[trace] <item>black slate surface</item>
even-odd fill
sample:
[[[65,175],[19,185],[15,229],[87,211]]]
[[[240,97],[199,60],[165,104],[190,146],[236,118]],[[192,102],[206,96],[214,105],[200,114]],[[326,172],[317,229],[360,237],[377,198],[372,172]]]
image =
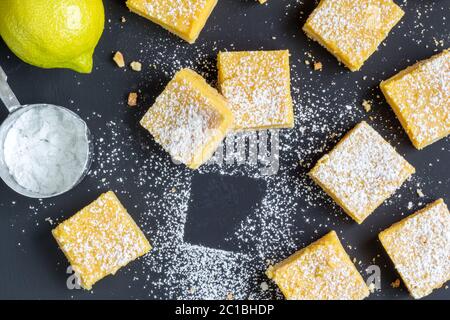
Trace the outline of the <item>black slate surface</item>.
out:
[[[65,106],[79,113],[87,122],[97,141],[96,155],[91,174],[76,188],[63,196],[43,201],[28,199],[14,193],[0,182],[0,298],[67,299],[170,298],[185,297],[182,291],[190,288],[170,288],[154,284],[164,280],[171,261],[156,260],[164,264],[158,272],[144,266],[153,262],[144,259],[134,262],[114,276],[103,280],[95,286],[93,292],[66,289],[67,262],[49,232],[53,226],[47,220],[60,221],[70,216],[109,188],[115,191],[151,240],[158,239],[157,232],[172,232],[165,227],[167,214],[144,216],[147,210],[171,211],[166,203],[178,205],[177,201],[163,202],[168,191],[158,179],[191,179],[191,195],[188,202],[183,241],[191,244],[250,254],[259,241],[254,237],[244,242],[233,238],[237,225],[253,212],[262,200],[267,189],[281,186],[289,180],[287,196],[292,185],[306,186],[319,196],[315,206],[298,193],[292,191],[292,199],[276,210],[294,210],[297,214],[289,215],[293,246],[300,248],[332,229],[337,230],[350,255],[362,263],[357,266],[365,278],[364,268],[375,258],[382,271],[382,290],[372,295],[371,299],[409,299],[405,288],[394,289],[389,286],[398,276],[376,238],[378,232],[440,196],[450,203],[449,140],[445,138],[422,151],[415,150],[378,89],[379,82],[418,60],[425,59],[449,45],[449,1],[397,1],[407,14],[384,43],[359,72],[351,73],[316,43],[309,41],[300,28],[317,2],[310,0],[298,1],[272,0],[264,7],[251,0],[220,0],[197,43],[191,46],[164,31],[159,27],[128,12],[122,0],[104,1],[108,20],[103,36],[95,54],[95,71],[90,75],[80,75],[68,70],[43,70],[28,65],[17,59],[0,40],[0,63],[9,77],[10,84],[22,103],[46,102]],[[215,58],[218,50],[286,49],[292,53],[293,95],[296,102],[296,134],[281,132],[281,167],[278,177],[262,178],[243,171],[207,169],[195,174],[173,163],[138,125],[138,121],[176,70],[182,66],[191,66],[203,74],[213,83],[215,78]],[[304,176],[311,164],[334,145],[342,135],[362,119],[367,120],[417,168],[417,174],[361,226],[351,221],[313,184],[305,181]],[[112,52],[121,50],[127,59],[143,61],[144,68],[141,74],[118,69],[111,60]],[[280,240],[264,257],[253,256],[253,259],[281,259],[296,250]],[[141,101],[136,109],[128,109],[125,104],[128,91],[141,89]],[[132,171],[133,167],[145,162],[152,155],[157,155],[163,165]],[[450,291],[443,288],[430,295],[429,299],[450,299]],[[261,268],[256,269],[253,292],[259,292],[258,283],[266,281]],[[304,60],[323,62],[323,72],[313,72]],[[374,100],[373,112],[366,113],[361,106],[362,99]],[[272,283],[269,291],[261,294],[265,298],[280,297]],[[164,255],[157,240],[152,255]],[[238,297],[247,297],[251,292],[232,292]],[[6,109],[0,108],[0,120],[7,116]],[[426,195],[420,199],[416,192],[419,187]],[[120,22],[122,16],[126,17],[127,23]],[[234,289],[219,287],[217,291]],[[298,164],[300,158],[306,165]]]

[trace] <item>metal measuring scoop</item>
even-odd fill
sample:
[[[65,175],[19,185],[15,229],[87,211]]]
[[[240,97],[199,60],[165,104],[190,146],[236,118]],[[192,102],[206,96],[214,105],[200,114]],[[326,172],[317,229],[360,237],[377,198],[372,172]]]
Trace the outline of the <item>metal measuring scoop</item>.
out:
[[[92,161],[92,152],[93,148],[92,143],[91,134],[86,124],[78,115],[66,108],[49,104],[42,104],[24,105],[22,106],[9,86],[7,82],[7,76],[0,65],[0,98],[10,113],[4,122],[0,126],[0,177],[10,188],[22,195],[33,198],[47,198],[56,196],[65,193],[73,188],[84,179],[88,172]],[[86,146],[86,161],[83,168],[81,168],[75,180],[69,183],[71,185],[51,194],[43,194],[29,190],[18,183],[10,171],[5,160],[4,149],[5,140],[10,129],[19,118],[27,112],[35,108],[47,109],[50,108],[55,108],[66,115],[74,121],[77,121],[84,126],[85,130]]]

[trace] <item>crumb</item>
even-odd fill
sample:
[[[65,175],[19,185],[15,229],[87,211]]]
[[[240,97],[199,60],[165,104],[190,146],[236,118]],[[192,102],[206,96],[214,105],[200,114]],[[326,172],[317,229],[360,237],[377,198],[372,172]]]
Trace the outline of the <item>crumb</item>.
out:
[[[368,287],[370,292],[373,293],[375,292],[376,288],[374,283],[370,283]]]
[[[424,244],[426,244],[428,240],[429,239],[425,236],[421,236],[420,238],[419,236],[419,240]]]
[[[124,23],[126,22],[126,18],[122,16],[121,18],[121,22]]]
[[[408,210],[411,210],[413,207],[413,203],[412,202],[408,202],[408,207],[407,205]]]
[[[395,281],[391,283],[391,287],[394,288],[399,288],[400,286],[400,279],[396,279]]]
[[[50,217],[46,217],[48,218],[45,218],[45,221],[49,223],[51,225],[53,225],[53,221]]]
[[[366,112],[370,112],[372,107],[372,103],[371,102],[367,100],[363,100],[362,106],[363,106]]]
[[[130,92],[132,93],[129,93],[128,100],[128,106],[133,107],[137,105],[138,94],[134,92]]]
[[[140,72],[142,69],[142,64],[140,62],[134,61],[132,62],[131,62],[130,66],[133,71]]]
[[[226,297],[226,300],[234,300],[234,296],[233,293],[229,292]]]
[[[174,186],[171,190],[171,193],[175,193],[177,190]]]
[[[322,71],[323,66],[321,62],[314,62],[314,70],[317,71]]]
[[[439,40],[434,37],[433,36],[433,40],[435,44],[435,46],[445,47],[444,46],[444,42],[443,40]]]
[[[420,198],[424,197],[425,196],[421,189],[417,189],[417,193]]]
[[[310,61],[309,60],[305,60],[305,64],[308,65],[310,65]]]
[[[125,63],[123,55],[120,51],[117,51],[114,56],[113,59],[117,65],[117,66],[121,68],[125,67]]]

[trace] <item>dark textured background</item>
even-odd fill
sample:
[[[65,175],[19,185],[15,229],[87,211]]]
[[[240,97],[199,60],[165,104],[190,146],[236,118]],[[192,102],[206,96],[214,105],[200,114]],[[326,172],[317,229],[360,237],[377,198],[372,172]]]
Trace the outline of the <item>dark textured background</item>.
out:
[[[0,63],[9,77],[10,84],[22,103],[46,102],[65,106],[78,112],[88,123],[94,136],[108,137],[105,122],[120,120],[139,133],[137,141],[123,152],[137,152],[138,157],[146,157],[146,152],[164,153],[154,145],[137,125],[138,120],[172,75],[163,71],[164,65],[144,69],[141,73],[123,72],[115,67],[111,60],[112,52],[120,50],[129,57],[150,65],[159,47],[152,47],[155,38],[161,38],[168,52],[175,50],[179,52],[180,66],[192,58],[194,66],[213,80],[215,72],[201,63],[197,63],[199,56],[213,66],[218,49],[236,50],[289,48],[291,52],[293,73],[298,79],[294,96],[297,103],[296,114],[309,107],[311,96],[324,94],[322,90],[332,98],[334,89],[336,110],[323,114],[340,135],[329,141],[319,133],[313,133],[318,140],[322,139],[326,151],[333,146],[341,134],[368,116],[359,105],[363,99],[371,99],[375,101],[371,124],[385,136],[417,169],[416,178],[398,192],[403,195],[383,204],[367,222],[359,226],[347,219],[328,200],[307,211],[314,222],[305,226],[301,220],[291,222],[303,231],[297,247],[305,245],[331,229],[322,225],[331,210],[338,213],[331,216],[333,227],[345,233],[345,244],[353,244],[359,250],[350,252],[367,265],[374,256],[380,255],[378,262],[382,268],[383,290],[370,298],[409,298],[404,288],[392,289],[389,284],[398,277],[375,237],[379,231],[402,218],[401,213],[409,213],[440,196],[450,203],[449,140],[444,139],[419,152],[413,148],[392,112],[382,98],[377,98],[379,82],[416,61],[430,56],[444,47],[436,45],[434,39],[443,41],[448,47],[449,35],[449,0],[400,2],[407,14],[377,53],[366,63],[361,72],[351,73],[322,48],[307,39],[299,29],[316,4],[313,0],[296,1],[270,0],[267,6],[259,6],[252,0],[220,0],[195,46],[190,46],[151,23],[128,12],[122,0],[105,0],[107,22],[103,36],[95,54],[95,71],[90,75],[80,75],[68,70],[42,70],[19,61],[0,40]],[[134,271],[141,270],[140,262],[135,262],[114,277],[110,277],[96,285],[94,293],[67,290],[65,284],[67,263],[50,234],[52,226],[43,220],[47,217],[58,220],[68,217],[97,197],[100,191],[126,189],[130,197],[120,197],[133,216],[140,222],[139,214],[133,205],[143,206],[139,199],[140,189],[132,183],[125,184],[111,176],[108,187],[102,186],[97,176],[91,175],[68,194],[41,202],[19,196],[0,182],[0,298],[82,299],[119,298],[148,298],[144,285],[130,285]],[[185,241],[230,250],[246,250],[222,239],[233,230],[233,222],[248,214],[264,193],[265,183],[246,176],[229,177],[212,173],[204,174],[193,173],[192,195],[186,226]],[[124,104],[128,91],[139,88],[145,99],[136,110],[128,109]],[[305,174],[307,168],[297,166],[295,155],[282,157],[289,175]],[[302,62],[307,59],[304,52],[311,52],[315,58],[325,64],[322,73],[314,73]],[[334,121],[346,110],[336,107],[350,104],[362,110],[345,122]],[[301,126],[306,127],[305,136],[313,125],[297,114],[296,130]],[[428,297],[450,299],[450,290],[441,289]],[[415,185],[419,181],[426,196],[418,200]],[[214,190],[225,193],[235,192],[231,199],[213,195]],[[311,152],[309,162],[314,163],[324,152]],[[300,147],[301,141],[284,141],[282,132],[282,143]],[[146,144],[151,149],[140,154],[139,144]],[[154,293],[156,297],[167,298],[167,292]],[[5,109],[0,108],[0,120],[7,116]],[[298,208],[308,207],[299,198]],[[284,257],[291,253],[290,249],[279,254]],[[125,24],[119,23],[122,16],[128,18]],[[102,114],[101,118],[93,116],[93,111]],[[367,74],[367,80],[362,83],[362,76]],[[410,200],[414,207],[406,209]],[[99,167],[98,162],[93,164],[93,170]],[[174,171],[186,169],[174,166]]]

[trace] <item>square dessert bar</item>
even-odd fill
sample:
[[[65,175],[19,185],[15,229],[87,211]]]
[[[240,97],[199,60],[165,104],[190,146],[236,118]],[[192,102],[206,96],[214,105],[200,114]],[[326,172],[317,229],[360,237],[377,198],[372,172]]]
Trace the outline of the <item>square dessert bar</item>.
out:
[[[233,125],[233,116],[228,107],[228,102],[214,88],[210,87],[202,77],[190,69],[183,69],[176,74],[156,101],[140,121],[141,125],[151,133],[156,141],[170,154],[173,160],[183,163],[192,169],[197,169],[200,165],[209,160]]]
[[[409,291],[414,298],[418,299],[428,295],[435,289],[440,288],[446,281],[450,280],[450,213],[446,205],[441,198],[421,210],[393,225],[379,234],[379,239],[390,257]]]
[[[81,286],[87,290],[91,289],[93,284],[110,274],[115,274],[117,270],[150,251],[151,247],[145,236],[127,212],[113,192],[104,193],[95,201],[67,220],[58,225],[52,232],[54,237],[70,263],[73,269],[80,277]]]
[[[384,201],[394,193],[415,170],[403,157],[370,126],[366,122],[362,122],[344,136],[344,137],[329,154],[323,156],[309,174],[316,183],[324,189],[344,210],[350,216],[357,222],[361,223]]]
[[[381,83],[380,87],[388,102],[394,111],[413,144],[417,149],[421,149],[446,136],[450,133],[450,51],[445,49],[442,53],[438,54],[427,60],[418,63],[404,70],[388,80]]]
[[[195,42],[209,17],[217,3],[217,0],[156,0],[127,0],[127,7],[133,12],[146,18],[168,30],[191,44]]]
[[[287,300],[361,300],[369,295],[369,289],[342,246],[335,232],[332,231],[307,247],[295,253],[285,260],[274,266],[269,268],[266,273],[269,278],[274,280],[284,295]]]
[[[229,102],[235,118],[234,130],[255,130],[275,128],[290,128],[294,127],[293,104],[291,96],[290,81],[289,51],[284,50],[280,51],[258,51],[236,52],[220,52],[218,56],[218,81],[221,92]]]
[[[400,20],[404,14],[403,10],[391,0],[321,0],[319,4],[307,20],[303,29],[309,37],[318,42],[334,55],[338,60],[342,62],[352,71],[356,71],[360,69],[364,63],[377,49],[380,44],[387,36],[390,31]]]

